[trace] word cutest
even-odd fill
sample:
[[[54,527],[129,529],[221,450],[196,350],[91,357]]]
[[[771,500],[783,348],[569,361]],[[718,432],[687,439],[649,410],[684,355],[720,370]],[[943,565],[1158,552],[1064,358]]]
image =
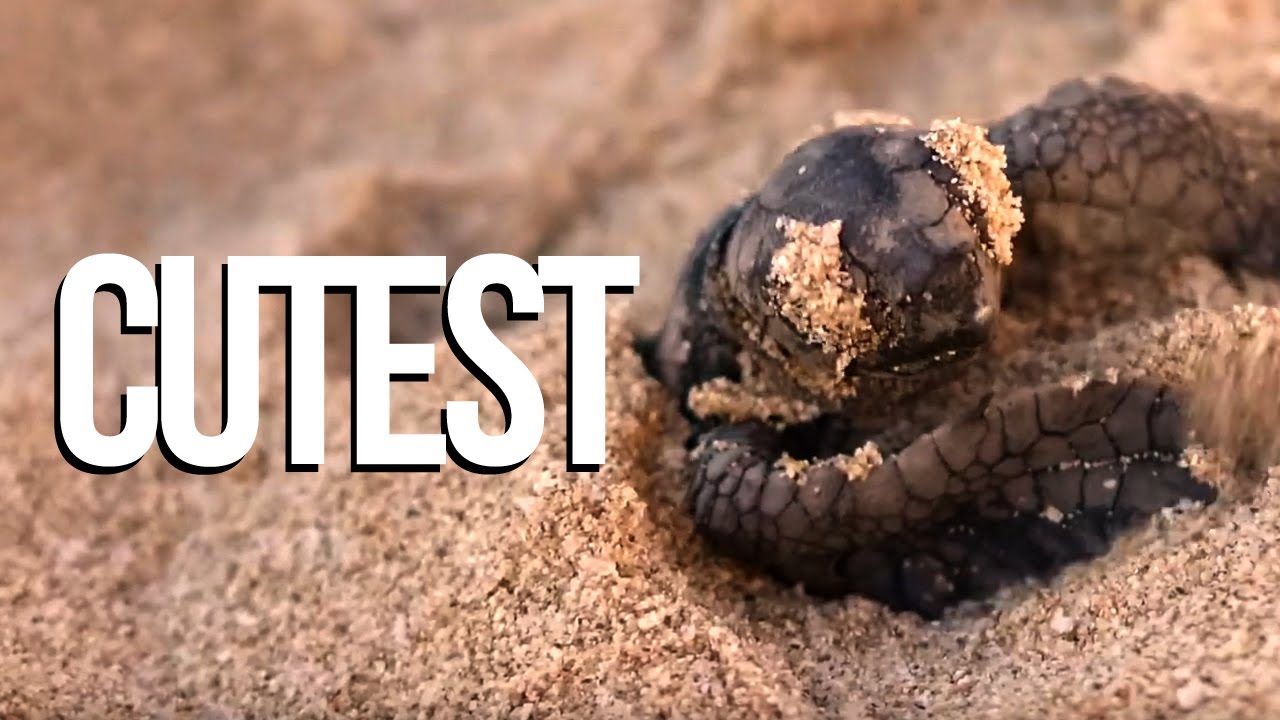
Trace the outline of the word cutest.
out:
[[[137,463],[157,440],[168,462],[186,472],[208,474],[229,470],[248,453],[257,436],[259,417],[259,295],[280,293],[286,296],[286,467],[291,470],[316,470],[324,461],[324,295],[346,294],[351,296],[351,470],[436,470],[449,459],[476,473],[508,472],[526,461],[542,439],[545,415],[544,397],[530,369],[495,336],[482,318],[481,297],[490,290],[504,296],[510,320],[536,319],[544,310],[544,292],[568,295],[568,462],[571,469],[591,470],[603,463],[605,452],[605,294],[632,292],[639,282],[638,256],[541,256],[536,266],[504,253],[479,255],[460,265],[445,286],[445,258],[437,256],[279,257],[232,256],[222,267],[222,431],[205,436],[195,425],[195,302],[193,257],[163,257],[153,276],[143,263],[118,253],[86,257],[71,268],[58,289],[55,305],[55,434],[64,458],[79,470],[100,474],[122,472]],[[443,336],[456,357],[498,399],[505,416],[505,433],[490,436],[480,428],[476,401],[450,400],[444,406],[439,434],[391,433],[389,411],[392,382],[428,379],[435,369],[434,343],[390,343],[390,294],[439,292],[443,289]],[[128,387],[123,395],[120,433],[102,435],[94,425],[93,306],[97,292],[111,292],[121,301],[121,333],[155,334],[155,385]]]

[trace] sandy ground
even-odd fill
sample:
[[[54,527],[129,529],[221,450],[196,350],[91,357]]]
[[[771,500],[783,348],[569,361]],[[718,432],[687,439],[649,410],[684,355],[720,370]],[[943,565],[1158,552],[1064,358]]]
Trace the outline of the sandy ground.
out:
[[[0,271],[5,297],[0,449],[0,715],[7,717],[641,716],[932,717],[1275,717],[1280,711],[1280,479],[1202,513],[1160,520],[1101,562],[1072,570],[1052,586],[1011,591],[991,609],[930,624],[855,599],[820,604],[711,555],[695,538],[681,505],[681,429],[666,398],[628,349],[629,330],[653,328],[693,234],[720,206],[753,184],[814,121],[845,107],[885,108],[920,118],[1005,113],[1065,76],[1108,70],[1270,111],[1280,103],[1280,11],[1268,0],[868,2],[781,0],[586,2],[339,0],[59,0],[43,3],[0,2]],[[543,382],[549,410],[545,444],[517,474],[489,478],[462,473],[348,475],[346,382],[336,366],[328,390],[329,462],[318,475],[283,473],[282,345],[277,304],[264,321],[262,425],[256,449],[229,475],[184,477],[154,453],[125,475],[100,478],[76,474],[58,455],[52,432],[51,308],[58,279],[79,256],[107,249],[154,261],[160,254],[369,253],[640,253],[642,289],[611,325],[609,464],[596,476],[564,473],[564,346],[560,308],[506,336]],[[459,366],[441,355],[439,377],[395,397],[393,429],[434,428],[443,401],[486,396]],[[103,304],[100,416],[113,418],[119,383],[150,379],[149,343],[109,338],[111,308]],[[398,313],[399,337],[427,338],[438,325],[428,303]],[[199,348],[201,382],[217,377],[214,336]],[[202,423],[216,417],[217,390],[203,382]],[[201,281],[212,290],[215,264],[206,261]]]

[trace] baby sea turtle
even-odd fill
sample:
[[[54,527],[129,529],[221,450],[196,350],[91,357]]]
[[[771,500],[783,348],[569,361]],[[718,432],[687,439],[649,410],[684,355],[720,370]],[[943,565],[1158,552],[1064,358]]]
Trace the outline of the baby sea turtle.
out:
[[[1114,373],[1024,387],[973,389],[957,379],[992,356],[995,331],[1011,307],[1053,301],[1044,281],[1047,270],[1078,267],[1081,275],[1119,267],[1139,276],[1189,256],[1209,257],[1227,276],[1280,274],[1280,128],[1264,117],[1116,78],[1061,83],[1042,100],[983,128],[955,121],[921,128],[883,116],[841,125],[807,140],[786,157],[758,191],[723,211],[697,238],[663,329],[651,345],[650,368],[682,404],[693,425],[689,501],[698,529],[720,548],[822,596],[855,593],[932,618],[957,601],[983,597],[1023,577],[1046,577],[1064,564],[1104,553],[1118,533],[1168,506],[1215,500],[1216,489],[1196,479],[1179,459],[1187,442],[1178,386],[1150,376]]]

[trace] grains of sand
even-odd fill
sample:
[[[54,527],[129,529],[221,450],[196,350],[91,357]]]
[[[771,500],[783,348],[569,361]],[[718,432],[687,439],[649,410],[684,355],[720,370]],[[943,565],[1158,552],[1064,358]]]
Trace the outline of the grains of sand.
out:
[[[1011,264],[1013,257],[1013,239],[1024,221],[1020,198],[1014,194],[1004,170],[1007,160],[1004,148],[989,142],[985,128],[955,119],[934,122],[922,139],[935,152],[938,159],[957,172],[957,185],[966,200],[971,221],[980,221],[985,229],[983,234],[988,254],[1001,265]]]
[[[818,345],[835,359],[837,376],[873,337],[873,329],[864,314],[865,295],[854,287],[853,280],[843,266],[840,236],[842,221],[835,220],[819,225],[781,216],[777,222],[787,241],[774,253],[769,278],[771,295],[780,313],[810,342]]]
[[[811,463],[807,460],[795,458],[785,452],[774,462],[774,467],[782,472],[784,475],[793,480],[801,480],[810,467]]]
[[[790,396],[774,394],[763,394],[740,383],[721,377],[691,388],[687,400],[690,410],[700,418],[718,417],[734,422],[746,420],[769,420],[787,424],[811,420],[819,415],[821,408],[806,400]]]
[[[865,480],[870,474],[874,470],[882,464],[884,459],[879,447],[876,443],[868,441],[852,453],[841,453],[822,460],[817,464],[834,467],[842,472],[847,480],[855,482]]]

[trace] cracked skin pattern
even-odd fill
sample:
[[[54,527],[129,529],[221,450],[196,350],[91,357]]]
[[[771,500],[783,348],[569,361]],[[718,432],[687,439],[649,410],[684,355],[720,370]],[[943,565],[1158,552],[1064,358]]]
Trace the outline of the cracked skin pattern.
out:
[[[989,125],[988,139],[1007,153],[1006,175],[1027,219],[1013,241],[1013,263],[1005,267],[991,256],[987,220],[957,191],[956,173],[923,142],[925,131],[898,124],[841,126],[807,141],[781,162],[759,191],[724,211],[697,237],[666,323],[649,349],[650,368],[683,403],[691,389],[715,378],[778,389],[820,404],[827,413],[806,423],[693,416],[689,501],[698,529],[718,547],[820,595],[858,594],[933,618],[958,601],[981,598],[1024,578],[1046,578],[1065,564],[1101,555],[1121,531],[1181,501],[1212,502],[1218,493],[1178,462],[1187,443],[1179,384],[1156,377],[1120,374],[1073,383],[1057,382],[940,401],[948,408],[941,421],[922,420],[904,437],[899,420],[947,396],[950,380],[988,359],[1001,310],[1041,292],[1044,268],[1069,262],[1080,271],[1120,263],[1141,273],[1196,253],[1213,259],[1229,276],[1244,272],[1275,276],[1280,270],[1277,214],[1280,201],[1280,131],[1266,119],[1115,78],[1064,82],[1041,101]],[[784,227],[793,219],[818,227],[840,221],[840,266],[861,298],[870,342],[834,363],[830,347],[814,342],[781,314],[768,289],[773,257],[788,240]],[[871,440],[884,451],[881,464],[859,469],[833,460]]]

